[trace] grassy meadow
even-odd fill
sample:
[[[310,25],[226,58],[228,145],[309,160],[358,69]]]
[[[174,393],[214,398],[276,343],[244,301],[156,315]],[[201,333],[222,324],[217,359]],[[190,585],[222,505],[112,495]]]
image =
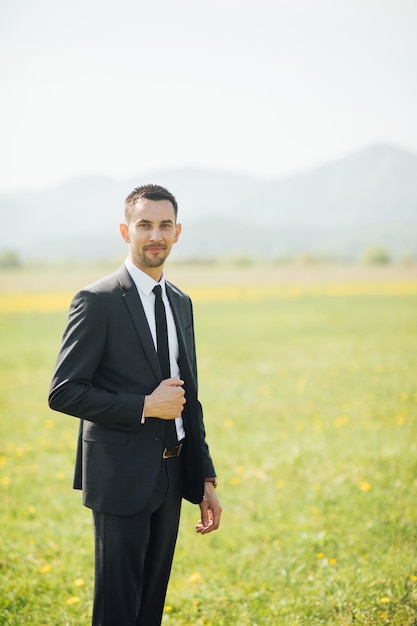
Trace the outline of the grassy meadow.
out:
[[[172,265],[166,275],[194,297],[201,397],[205,410],[208,437],[219,478],[219,494],[224,510],[220,531],[202,538],[193,531],[199,510],[185,502],[177,549],[163,620],[166,625],[255,626],[417,624],[417,268],[262,268],[190,268]],[[0,419],[0,624],[10,626],[88,626],[91,618],[93,575],[93,547],[90,511],[81,506],[80,494],[71,490],[77,420],[48,410],[47,392],[72,292],[103,273],[100,268],[41,270],[0,273]]]

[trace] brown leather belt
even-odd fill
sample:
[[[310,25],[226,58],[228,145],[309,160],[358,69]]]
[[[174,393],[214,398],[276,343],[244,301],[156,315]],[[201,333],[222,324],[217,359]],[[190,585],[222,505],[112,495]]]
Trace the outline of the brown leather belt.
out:
[[[173,458],[177,457],[181,454],[182,446],[183,448],[183,443],[178,443],[180,444],[171,449],[165,448],[163,451],[162,458],[165,459]]]

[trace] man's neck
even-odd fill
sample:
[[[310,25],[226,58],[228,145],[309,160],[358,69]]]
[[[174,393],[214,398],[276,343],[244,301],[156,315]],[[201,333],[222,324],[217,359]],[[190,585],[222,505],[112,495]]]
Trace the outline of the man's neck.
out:
[[[129,259],[137,269],[148,275],[150,277],[157,282],[158,282],[162,279],[163,273],[164,265],[153,268],[139,265],[129,256]]]

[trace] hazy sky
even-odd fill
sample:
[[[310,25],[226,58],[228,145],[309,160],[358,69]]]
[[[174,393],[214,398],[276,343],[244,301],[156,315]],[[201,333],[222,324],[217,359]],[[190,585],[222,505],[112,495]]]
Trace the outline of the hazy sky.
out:
[[[417,152],[417,0],[0,0],[0,82],[2,90],[0,124],[0,189],[40,187],[77,175],[102,174],[122,178],[163,168],[186,166],[224,169],[265,177],[277,177],[303,170],[378,142],[391,143]]]

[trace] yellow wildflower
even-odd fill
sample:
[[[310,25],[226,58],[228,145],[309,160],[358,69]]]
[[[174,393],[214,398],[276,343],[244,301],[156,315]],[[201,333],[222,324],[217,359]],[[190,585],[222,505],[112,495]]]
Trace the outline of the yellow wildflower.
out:
[[[335,428],[339,428],[349,423],[349,417],[346,415],[342,415],[342,416],[333,420],[333,424]]]
[[[202,577],[200,573],[198,572],[194,572],[194,573],[190,575],[189,580],[191,583],[196,584],[201,582],[202,581]]]

